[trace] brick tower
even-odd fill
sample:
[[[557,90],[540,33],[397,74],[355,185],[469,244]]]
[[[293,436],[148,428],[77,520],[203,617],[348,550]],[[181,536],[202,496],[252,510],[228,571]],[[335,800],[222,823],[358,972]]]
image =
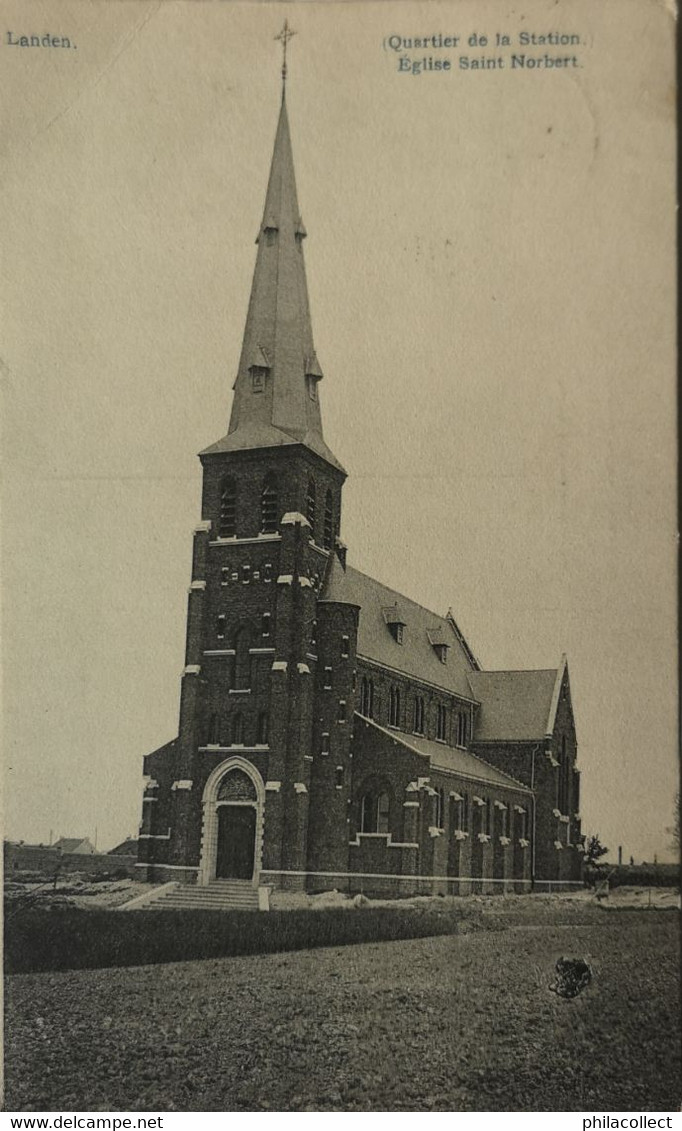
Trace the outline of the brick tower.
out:
[[[260,883],[261,873],[287,871],[292,885],[310,864],[347,870],[347,810],[350,787],[349,756],[357,608],[318,600],[333,559],[342,551],[338,540],[344,470],[323,441],[319,391],[322,372],[314,349],[303,254],[305,232],[298,205],[284,86],[229,426],[227,435],[200,453],[203,470],[202,518],[195,531],[178,738],[145,758],[146,786],[139,860],[148,878],[206,883],[221,877]],[[334,667],[334,695],[323,698],[335,723],[346,721],[346,733],[314,707]],[[320,849],[308,845],[310,792],[317,801]],[[344,663],[331,664],[332,638]],[[320,770],[313,775],[314,742]]]

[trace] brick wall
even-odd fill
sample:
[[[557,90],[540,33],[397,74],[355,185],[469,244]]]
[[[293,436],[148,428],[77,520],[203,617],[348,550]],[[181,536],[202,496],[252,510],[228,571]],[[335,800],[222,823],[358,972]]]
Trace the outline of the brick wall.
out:
[[[374,704],[373,717],[376,722],[385,727],[389,727],[391,687],[398,688],[400,695],[400,709],[397,729],[409,734],[414,733],[415,715],[415,697],[420,697],[424,702],[424,723],[423,736],[433,740],[438,739],[438,708],[440,704],[447,708],[445,739],[446,745],[455,746],[457,742],[457,713],[464,710],[469,718],[468,734],[471,734],[470,715],[470,704],[445,691],[438,691],[406,676],[386,672],[358,657],[358,679],[364,676],[374,682]]]
[[[123,873],[133,878],[136,871],[137,857],[133,855],[121,855],[62,853],[48,847],[12,844],[4,842],[4,864],[6,880],[10,880],[15,873],[29,872],[44,875],[46,880],[52,878],[57,870],[61,873],[83,873],[87,875],[100,875],[108,873]]]

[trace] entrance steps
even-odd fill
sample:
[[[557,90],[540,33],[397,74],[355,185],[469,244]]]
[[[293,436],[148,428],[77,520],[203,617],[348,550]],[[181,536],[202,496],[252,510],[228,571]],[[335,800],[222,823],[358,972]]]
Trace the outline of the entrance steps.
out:
[[[267,890],[256,888],[248,881],[228,880],[215,880],[204,886],[180,884],[164,887],[157,897],[144,905],[151,910],[166,910],[170,909],[187,910],[195,909],[228,911],[235,910],[257,911],[261,909],[267,910]]]

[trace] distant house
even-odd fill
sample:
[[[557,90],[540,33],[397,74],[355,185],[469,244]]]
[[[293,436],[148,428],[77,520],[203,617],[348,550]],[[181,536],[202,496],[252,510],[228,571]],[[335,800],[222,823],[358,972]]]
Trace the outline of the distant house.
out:
[[[129,837],[109,851],[107,855],[123,856],[124,855],[137,856],[137,851],[138,843],[136,838]]]
[[[95,855],[97,851],[88,838],[66,838],[62,837],[55,842],[52,848],[63,853],[85,855]]]

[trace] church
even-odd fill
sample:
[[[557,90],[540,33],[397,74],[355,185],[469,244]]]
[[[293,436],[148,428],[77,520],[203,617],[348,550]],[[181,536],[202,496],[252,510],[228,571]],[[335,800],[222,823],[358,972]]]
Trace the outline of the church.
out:
[[[145,786],[138,856],[140,879],[181,885],[190,906],[266,906],[272,890],[363,892],[370,896],[523,892],[580,881],[582,866],[577,746],[566,657],[549,670],[482,671],[452,612],[438,614],[354,568],[341,537],[342,495],[347,473],[324,441],[320,392],[323,372],[314,347],[303,252],[306,233],[298,203],[284,86],[257,248],[256,261],[227,434],[200,453],[203,475],[201,519],[195,533],[177,738],[144,757]]]

